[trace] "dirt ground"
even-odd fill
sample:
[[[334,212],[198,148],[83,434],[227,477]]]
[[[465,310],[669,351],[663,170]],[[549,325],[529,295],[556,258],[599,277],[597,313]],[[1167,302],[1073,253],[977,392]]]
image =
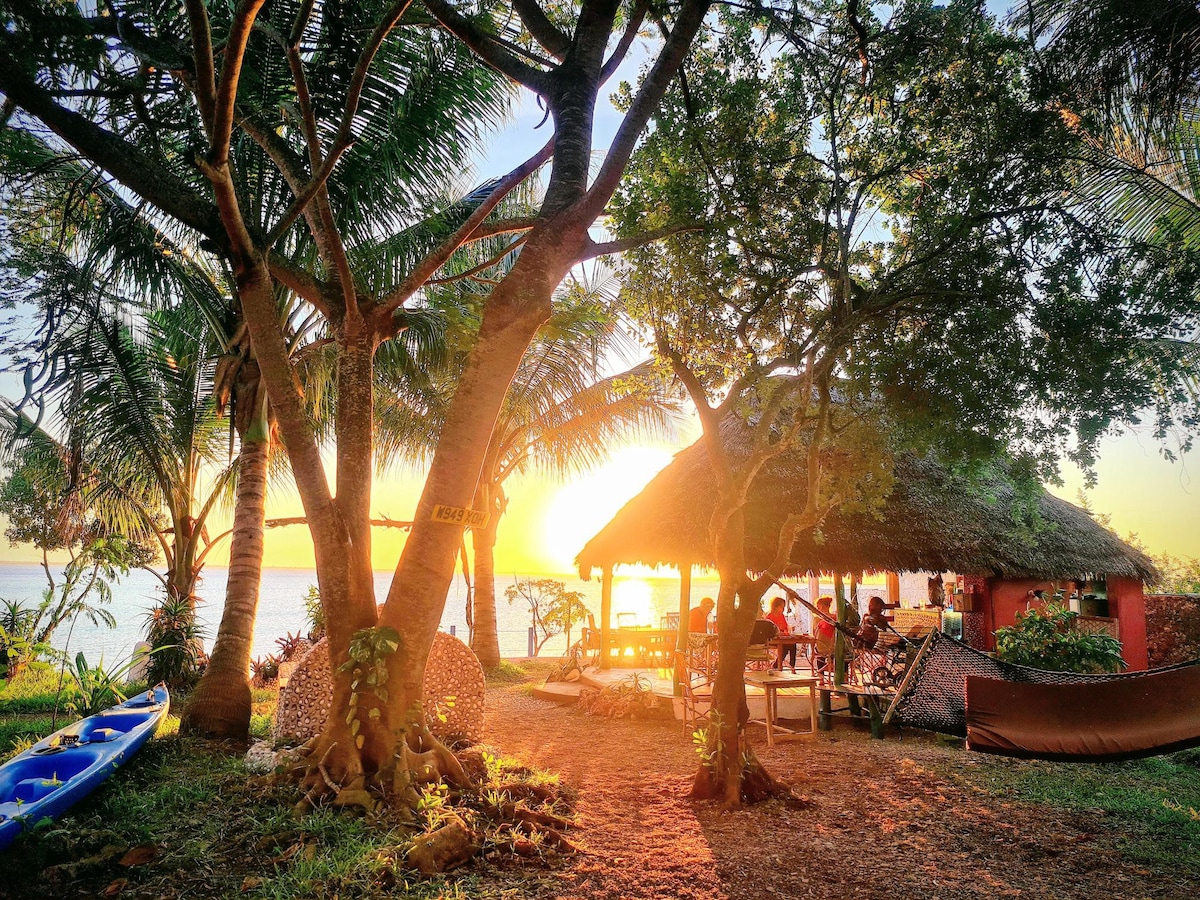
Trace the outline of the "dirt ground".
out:
[[[871,741],[866,733],[842,729],[813,741],[783,743],[768,751],[761,727],[751,733],[756,752],[773,773],[791,785],[804,803],[772,802],[729,814],[685,798],[698,759],[680,722],[600,719],[532,698],[515,687],[488,691],[488,740],[535,765],[554,771],[579,790],[577,839],[585,855],[566,871],[550,874],[536,896],[588,900],[818,898],[1046,898],[1195,898],[1200,887],[1176,873],[1147,871],[1120,859],[1100,810],[1076,812],[1029,803],[1011,803],[976,788],[967,776],[970,766],[1021,765],[1008,760],[980,757],[907,732],[902,740]]]

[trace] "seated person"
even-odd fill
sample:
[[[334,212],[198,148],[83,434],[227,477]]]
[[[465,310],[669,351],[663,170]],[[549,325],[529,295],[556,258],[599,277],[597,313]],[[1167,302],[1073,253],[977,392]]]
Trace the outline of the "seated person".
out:
[[[776,625],[779,637],[791,634],[789,623],[785,615],[786,599],[780,595],[771,600],[771,611],[766,615],[765,619]],[[788,646],[781,647],[774,667],[782,670],[784,657],[789,657],[789,665],[794,672],[795,668],[798,646],[794,643]]]
[[[883,599],[878,596],[871,596],[869,600],[868,612],[861,622],[854,641],[855,646],[865,649],[872,649],[877,646],[881,632],[887,630],[889,626],[888,620],[884,614],[885,604]]]
[[[715,601],[710,597],[704,597],[699,606],[691,608],[689,612],[689,623],[688,628],[690,634],[708,634],[708,619],[715,606]]]
[[[817,608],[822,615],[813,616],[813,635],[815,639],[814,654],[814,668],[824,668],[834,652],[836,633],[835,627],[831,622],[833,598],[829,596],[821,596],[816,603]]]

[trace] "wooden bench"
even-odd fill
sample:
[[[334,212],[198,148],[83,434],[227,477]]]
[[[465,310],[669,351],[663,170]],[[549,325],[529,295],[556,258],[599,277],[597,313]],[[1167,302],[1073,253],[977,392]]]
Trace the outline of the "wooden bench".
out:
[[[868,720],[873,739],[883,739],[883,717],[895,696],[895,692],[872,687],[850,684],[835,686],[831,683],[824,683],[817,688],[820,694],[820,708],[818,727],[823,731],[831,731],[833,717],[842,713],[832,710],[832,696],[836,694],[846,697],[849,705],[848,717],[856,721]],[[866,716],[861,711],[860,700],[866,708]]]

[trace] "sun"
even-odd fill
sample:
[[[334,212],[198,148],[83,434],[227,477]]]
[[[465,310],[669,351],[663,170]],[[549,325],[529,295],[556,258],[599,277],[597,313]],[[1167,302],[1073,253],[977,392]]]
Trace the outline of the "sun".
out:
[[[548,505],[542,524],[541,545],[549,565],[557,567],[555,571],[571,571],[574,567],[574,559],[586,542],[602,528],[626,502],[642,490],[649,481],[671,461],[673,451],[660,447],[629,446],[616,451],[610,460],[599,468],[560,488]]]
[[[614,582],[612,604],[613,622],[618,625],[648,626],[654,624],[655,611],[652,599],[653,590],[650,584],[643,579],[620,579]]]

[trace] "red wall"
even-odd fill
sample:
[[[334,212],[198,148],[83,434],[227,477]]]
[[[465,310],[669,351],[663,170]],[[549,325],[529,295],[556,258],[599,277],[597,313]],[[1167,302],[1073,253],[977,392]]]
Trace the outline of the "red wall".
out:
[[[1119,619],[1120,637],[1122,644],[1122,654],[1130,670],[1145,670],[1148,666],[1145,600],[1143,584],[1137,579],[1116,576],[1107,578],[1106,582],[1110,616]]]
[[[1106,579],[1109,616],[1118,619],[1122,654],[1130,670],[1145,670],[1148,666],[1144,591],[1142,583],[1136,579],[1114,576]],[[1053,596],[1055,582],[1051,580],[1007,579],[988,579],[988,589],[983,598],[985,622],[986,650],[995,650],[994,632],[998,628],[1015,624],[1017,612],[1024,613],[1030,606],[1029,591],[1043,589],[1048,596]]]

